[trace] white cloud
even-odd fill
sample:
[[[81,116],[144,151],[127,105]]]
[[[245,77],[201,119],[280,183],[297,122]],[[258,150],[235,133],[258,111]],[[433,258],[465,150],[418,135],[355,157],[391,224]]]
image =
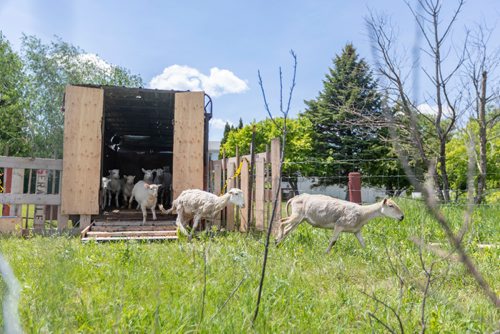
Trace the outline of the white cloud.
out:
[[[82,64],[87,64],[92,65],[98,68],[107,73],[111,73],[113,66],[98,56],[98,55],[90,53],[82,53],[84,54],[79,54],[76,58],[75,62]]]
[[[438,108],[437,105],[432,106],[426,103],[424,103],[417,106],[418,111],[422,113],[423,114],[434,116],[437,115]],[[446,117],[447,116],[451,115],[451,110],[447,107],[449,106],[443,106],[443,113]]]
[[[186,90],[197,91],[195,90],[202,90],[212,97],[217,97],[226,94],[230,94],[241,93],[249,89],[246,82],[238,77],[232,72],[228,70],[215,67],[211,68],[210,73],[208,76],[196,69],[188,66],[182,66],[177,64],[165,68],[162,73],[152,78],[149,84],[150,88],[163,89]]]
[[[212,129],[223,130],[224,128],[226,123],[229,123],[230,126],[235,126],[233,125],[235,124],[228,120],[224,120],[219,118],[212,118],[209,122],[210,127],[214,128]]]

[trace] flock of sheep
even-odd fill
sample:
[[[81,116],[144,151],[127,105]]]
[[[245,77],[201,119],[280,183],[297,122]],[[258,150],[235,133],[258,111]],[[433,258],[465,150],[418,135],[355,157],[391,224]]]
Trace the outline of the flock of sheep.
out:
[[[244,194],[240,189],[232,188],[225,194],[220,196],[198,189],[185,190],[173,201],[170,209],[164,210],[164,203],[170,203],[172,176],[167,167],[154,170],[143,169],[144,179],[134,184],[135,176],[125,175],[121,180],[118,169],[109,170],[110,176],[102,178],[102,190],[101,207],[110,206],[114,195],[116,207],[119,207],[119,198],[122,194],[124,206],[128,203],[129,210],[134,199],[138,202],[137,209],[141,208],[143,215],[143,225],[146,221],[147,209],[151,209],[153,220],[157,220],[155,210],[158,203],[160,211],[165,214],[177,214],[176,224],[178,229],[191,240],[194,232],[202,219],[213,221],[219,212],[231,203],[239,207],[244,207]],[[404,214],[394,201],[386,198],[377,203],[369,205],[361,205],[323,195],[300,194],[287,201],[287,217],[281,219],[276,240],[277,246],[304,220],[314,227],[333,230],[333,235],[326,251],[328,253],[336,242],[341,232],[354,233],[362,248],[366,246],[361,233],[361,228],[374,218],[383,216],[403,221]],[[190,220],[193,220],[193,227],[190,233],[185,229]],[[160,203],[157,202],[160,193]]]
[[[102,177],[101,184],[101,196],[100,205],[103,210],[111,205],[112,198],[114,197],[116,209],[120,208],[120,196],[123,200],[123,207],[128,206],[129,210],[134,199],[138,203],[137,208],[141,208],[143,215],[143,223],[145,223],[147,214],[147,209],[151,209],[154,221],[156,218],[155,208],[159,199],[159,204],[170,203],[172,183],[172,175],[168,166],[151,170],[142,169],[144,176],[142,180],[134,184],[136,176],[130,175],[125,175],[121,179],[119,169],[115,169],[109,170],[109,175],[106,177]]]

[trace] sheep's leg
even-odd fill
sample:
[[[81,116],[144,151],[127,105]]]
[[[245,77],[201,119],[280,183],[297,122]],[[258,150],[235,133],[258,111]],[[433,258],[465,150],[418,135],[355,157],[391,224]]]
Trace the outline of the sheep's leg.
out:
[[[178,215],[176,221],[177,228],[181,231],[184,235],[189,236],[189,234],[185,228],[183,223],[184,221],[183,215],[181,210],[180,212],[179,210]]]
[[[333,235],[329,245],[326,251],[327,255],[329,253],[331,249],[335,244],[338,238],[340,233],[342,230],[342,228],[337,225],[336,225],[334,229]]]
[[[281,222],[280,228],[280,232],[279,236],[276,240],[276,245],[280,244],[288,235],[291,231],[295,229],[301,222],[302,221],[302,217],[300,215],[296,214],[292,214],[292,215]]]
[[[155,210],[156,204],[152,206],[151,209],[152,214],[153,218],[153,220],[157,220],[156,214]]]
[[[147,211],[146,207],[145,205],[141,205],[142,215],[143,213],[143,219],[142,224],[144,225],[146,223]]]
[[[134,197],[134,195],[132,194],[129,199],[128,204],[128,209],[131,209],[131,205]]]
[[[359,231],[355,233],[355,235],[357,238],[360,244],[363,248],[365,247],[365,243],[361,233],[361,231]]]
[[[193,220],[193,227],[190,234],[189,233],[188,240],[191,241],[192,237],[195,232],[198,225],[201,219],[201,217],[199,216],[195,216]]]
[[[119,206],[119,197],[120,193],[119,191],[115,193],[115,199],[116,207],[118,210]]]
[[[111,206],[111,199],[112,195],[111,191],[108,191],[107,193],[108,197],[107,195],[108,199],[108,207]]]

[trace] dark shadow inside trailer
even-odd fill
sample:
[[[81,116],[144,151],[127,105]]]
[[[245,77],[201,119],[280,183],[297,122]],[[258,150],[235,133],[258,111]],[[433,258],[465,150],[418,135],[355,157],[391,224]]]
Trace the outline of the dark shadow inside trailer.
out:
[[[156,169],[168,166],[173,173],[174,112],[175,104],[175,91],[163,91],[138,88],[104,87],[102,166],[101,176],[108,176],[111,169],[119,169],[121,178],[125,175],[136,175],[135,182],[142,180],[144,175],[141,169]],[[119,198],[122,206],[123,199]]]

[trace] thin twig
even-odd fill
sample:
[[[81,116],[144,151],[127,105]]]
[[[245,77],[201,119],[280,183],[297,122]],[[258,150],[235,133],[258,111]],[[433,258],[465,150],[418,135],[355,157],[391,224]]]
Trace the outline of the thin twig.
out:
[[[378,303],[382,304],[385,308],[389,309],[395,316],[398,322],[399,327],[401,334],[404,334],[404,327],[401,319],[397,311],[392,307],[386,303],[375,296],[375,294],[373,294],[371,295],[362,290],[357,290],[366,296],[374,300]]]
[[[261,276],[259,284],[258,294],[256,306],[253,318],[252,319],[252,325],[254,324],[259,312],[260,303],[261,299],[266,270],[270,238],[272,231],[274,219],[279,205],[279,209],[281,209],[281,203],[278,203],[279,194],[281,190],[281,179],[280,179],[277,187],[271,215],[268,226],[264,251],[264,257],[262,267]],[[293,66],[293,79],[290,91],[289,102],[287,108],[283,114],[283,128],[281,128],[282,132],[282,143],[280,155],[279,174],[281,176],[285,152],[287,129],[286,125],[291,99],[295,85],[296,72],[297,66],[297,58],[294,52],[291,51],[294,63]],[[265,95],[261,77],[259,71],[259,81],[265,102],[266,109],[272,120],[272,114],[265,99]],[[280,106],[282,105],[282,101],[280,101]],[[280,70],[280,77],[281,75],[281,68]],[[280,81],[281,83],[281,76]]]
[[[236,286],[228,297],[221,306],[217,309],[216,313],[210,318],[210,322],[217,316],[232,298],[239,289],[243,283],[247,278],[247,275],[245,275],[240,281],[237,286]]]

